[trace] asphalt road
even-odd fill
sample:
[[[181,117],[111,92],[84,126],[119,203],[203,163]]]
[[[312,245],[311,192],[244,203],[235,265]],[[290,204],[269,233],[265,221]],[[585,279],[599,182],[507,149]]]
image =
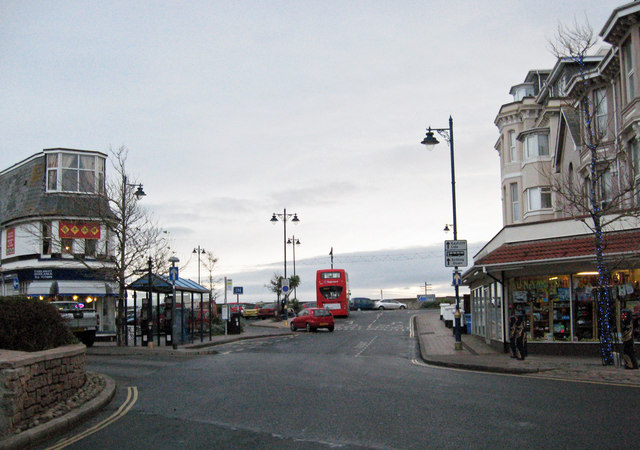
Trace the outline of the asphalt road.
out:
[[[108,425],[72,444],[68,448],[112,449],[117,448],[321,448],[334,447],[357,448],[610,448],[635,447],[640,437],[636,411],[640,401],[640,389],[459,371],[430,367],[418,362],[416,339],[410,336],[410,317],[417,311],[354,312],[349,319],[339,319],[335,331],[299,332],[291,336],[239,342],[218,347],[219,354],[193,357],[134,357],[88,356],[86,369],[111,375],[119,384],[115,400],[93,420],[62,438],[71,439],[111,418]],[[47,445],[61,441],[58,437]]]

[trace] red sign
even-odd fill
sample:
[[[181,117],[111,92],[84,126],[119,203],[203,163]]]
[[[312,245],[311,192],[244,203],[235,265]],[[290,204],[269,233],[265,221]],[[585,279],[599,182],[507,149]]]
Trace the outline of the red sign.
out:
[[[11,228],[6,230],[6,253],[7,255],[11,255],[15,254],[15,228]]]
[[[100,239],[100,224],[97,222],[84,222],[80,223],[76,222],[67,222],[61,221],[59,229],[59,237],[62,238],[85,239]]]

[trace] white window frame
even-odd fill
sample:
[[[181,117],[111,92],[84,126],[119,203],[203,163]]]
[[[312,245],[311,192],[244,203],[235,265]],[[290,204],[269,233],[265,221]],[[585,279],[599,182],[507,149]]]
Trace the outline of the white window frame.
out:
[[[517,146],[516,133],[514,130],[510,130],[508,134],[509,143],[510,157],[510,162],[515,162],[519,161],[518,155],[517,152]]]
[[[93,194],[100,193],[104,193],[105,185],[105,171],[106,159],[99,155],[76,152],[62,152],[46,153],[47,176],[46,185],[47,192],[68,192]]]
[[[593,93],[594,111],[594,122],[595,128],[598,138],[602,139],[607,137],[608,131],[608,109],[606,92],[605,88],[595,89]]]
[[[532,212],[548,210],[552,209],[551,187],[547,186],[538,186],[526,190],[527,206],[527,212]],[[548,206],[543,205],[543,198],[547,198],[548,195]]]
[[[629,102],[634,99],[635,93],[635,88],[634,84],[635,72],[634,65],[633,48],[631,44],[631,37],[622,45],[622,54],[624,66],[625,88],[626,101]]]
[[[509,188],[510,194],[511,208],[512,222],[516,222],[520,221],[520,208],[519,204],[518,185],[517,183],[510,183]]]
[[[525,160],[532,160],[540,158],[549,156],[549,143],[548,134],[530,134],[524,137]],[[542,145],[544,141],[547,145]],[[542,136],[545,139],[541,139]]]

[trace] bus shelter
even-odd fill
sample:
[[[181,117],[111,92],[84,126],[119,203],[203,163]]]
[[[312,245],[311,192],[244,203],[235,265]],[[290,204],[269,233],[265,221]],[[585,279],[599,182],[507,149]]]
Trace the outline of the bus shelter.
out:
[[[152,330],[149,339],[156,340],[159,346],[163,340],[170,346],[170,340],[172,321],[178,322],[178,330],[174,344],[192,343],[199,338],[202,343],[206,335],[212,341],[213,318],[217,315],[216,306],[208,289],[189,279],[178,278],[175,283],[176,300],[175,317],[171,317],[171,305],[174,286],[167,276],[155,274],[146,274],[127,286],[128,290],[133,291],[133,310],[127,310],[127,331],[126,346],[132,339],[134,346],[138,345],[138,339],[142,345],[147,345],[143,338],[149,330],[142,328],[148,327]],[[142,293],[139,304],[138,293]],[[203,297],[209,293],[207,300]],[[155,306],[153,303],[155,293]]]

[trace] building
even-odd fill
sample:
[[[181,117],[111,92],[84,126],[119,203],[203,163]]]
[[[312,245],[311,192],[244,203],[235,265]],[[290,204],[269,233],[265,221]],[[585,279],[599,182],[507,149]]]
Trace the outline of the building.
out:
[[[637,321],[640,316],[640,230],[638,217],[629,217],[628,212],[638,212],[640,203],[640,153],[638,139],[640,132],[640,86],[636,68],[640,68],[640,4],[634,2],[615,9],[600,34],[607,47],[593,55],[560,57],[552,70],[530,70],[523,83],[511,87],[512,102],[502,106],[495,120],[500,136],[495,146],[500,159],[503,227],[474,258],[474,265],[463,275],[463,282],[471,288],[472,331],[496,346],[505,346],[508,341],[507,323],[510,315],[523,314],[526,320],[530,344],[548,353],[598,353],[599,328],[596,295],[598,262],[595,257],[596,240],[589,211],[596,205],[600,212],[604,232],[603,261],[611,272],[612,317],[619,324],[620,309],[631,308]]]
[[[94,305],[101,318],[99,332],[114,332],[117,285],[114,280],[114,266],[109,229],[105,224],[113,217],[105,195],[105,171],[107,156],[101,152],[60,148],[44,150],[0,172],[0,229],[1,235],[0,272],[2,276],[1,295],[23,295],[45,299],[65,299],[80,300]]]

